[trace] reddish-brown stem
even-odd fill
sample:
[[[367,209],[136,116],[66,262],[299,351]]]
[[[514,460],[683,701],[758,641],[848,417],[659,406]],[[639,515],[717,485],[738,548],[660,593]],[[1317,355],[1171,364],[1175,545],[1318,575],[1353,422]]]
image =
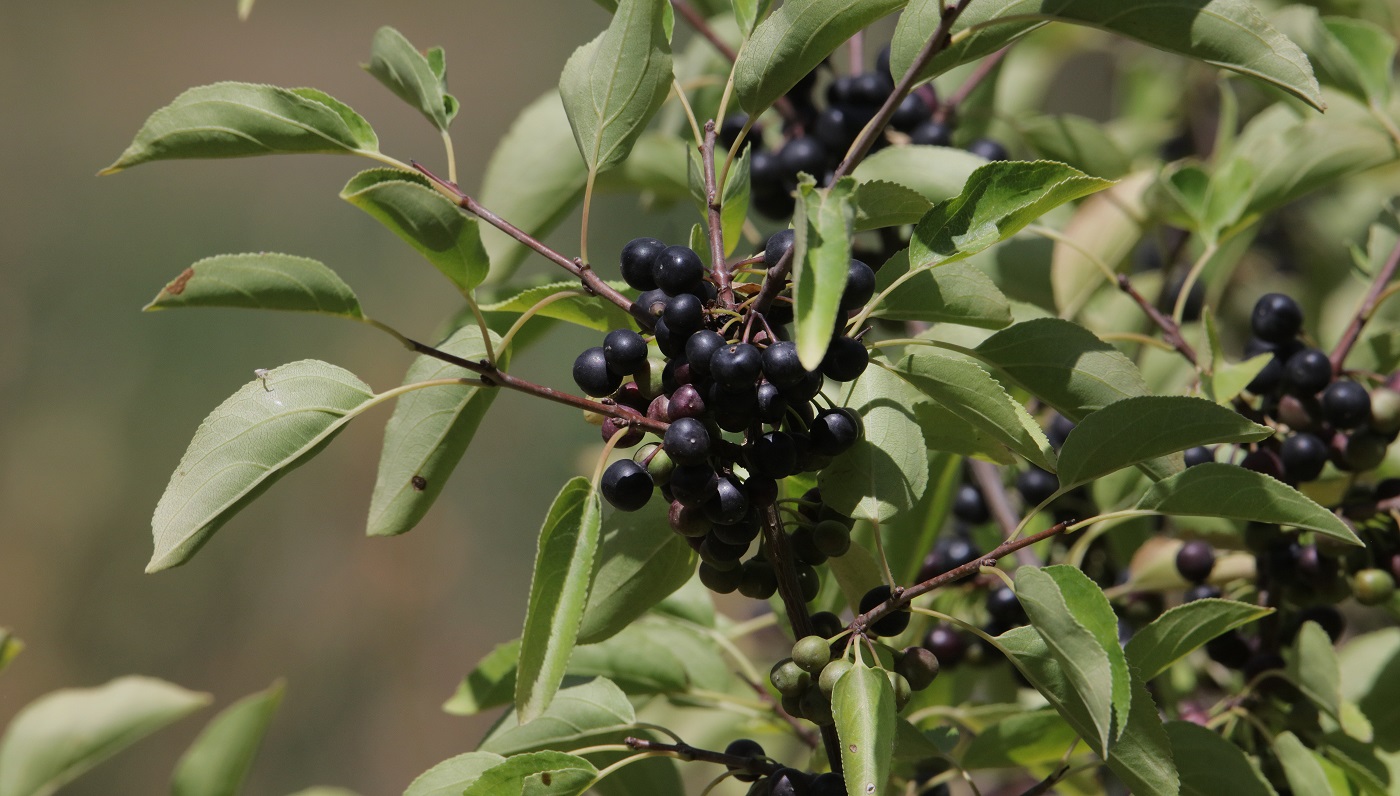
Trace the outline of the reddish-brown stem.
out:
[[[793,264],[793,252],[796,248],[791,246],[775,264],[768,264],[765,275],[758,294],[753,300],[752,310],[745,324],[746,336],[748,328],[752,325],[754,317],[764,315],[767,311],[776,297],[782,290],[787,283],[787,279]]]
[[[651,329],[655,321],[629,299],[598,276],[589,265],[576,258],[568,258],[484,207],[472,197],[464,193],[457,184],[438,176],[416,161],[410,161],[414,168],[451,194],[461,208],[495,227],[577,277],[586,291],[593,295],[600,295],[631,314],[644,329]]]
[[[633,426],[664,435],[667,425],[617,406],[595,401],[521,379],[500,370],[489,362],[468,360],[409,338],[403,338],[406,346],[414,351],[457,366],[477,374],[486,386],[506,388],[569,406],[629,421]]]
[[[721,201],[715,168],[715,148],[717,136],[714,120],[708,120],[704,128],[704,140],[699,147],[704,174],[709,238],[711,253],[712,274],[717,288],[720,305],[727,309],[734,309],[734,296],[732,286],[732,274],[725,260]]]
[[[1118,274],[1117,283],[1120,290],[1130,296],[1161,331],[1165,342],[1169,344],[1194,366],[1198,365],[1197,355],[1193,348],[1183,337],[1179,325],[1169,316],[1160,311],[1137,291],[1126,274]]]
[[[744,757],[698,748],[685,743],[663,743],[635,737],[626,737],[624,744],[635,751],[665,754],[686,761],[700,761],[723,765],[736,770],[745,770],[756,774],[770,775],[783,768],[779,763],[762,758]]]
[[[778,717],[788,723],[801,742],[810,748],[816,748],[819,742],[817,734],[813,732],[799,720],[795,718],[782,708],[781,703],[772,696],[766,687],[743,676],[744,682],[751,688],[759,699],[771,708]]]
[[[1061,533],[1076,521],[1067,519],[1038,534],[1004,543],[984,556],[912,586],[895,590],[889,599],[853,619],[849,626],[853,634],[860,634],[881,618],[907,605],[915,598],[975,573],[983,566],[994,566],[996,561],[1005,556]]]
[[[1385,288],[1393,278],[1400,263],[1400,242],[1398,242],[1372,284],[1361,305],[1332,354],[1331,359],[1334,375],[1341,375],[1346,358],[1357,340],[1362,329],[1373,313]]]
[[[995,70],[1010,48],[1008,45],[983,59],[974,71],[959,87],[954,93],[937,106],[934,117],[939,123],[945,123],[955,115],[957,109],[977,87],[987,79]]]
[[[862,130],[833,175],[833,181],[850,174],[870,150],[876,139],[884,130],[897,108],[913,87],[919,74],[936,54],[947,47],[951,27],[971,0],[961,0],[946,8],[935,31],[874,117]]]

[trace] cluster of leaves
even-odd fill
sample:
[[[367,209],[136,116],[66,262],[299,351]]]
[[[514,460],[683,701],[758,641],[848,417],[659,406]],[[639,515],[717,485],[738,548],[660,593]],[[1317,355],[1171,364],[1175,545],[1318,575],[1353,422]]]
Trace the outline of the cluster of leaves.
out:
[[[697,556],[655,501],[635,513],[605,513],[597,477],[569,480],[544,516],[522,637],[497,648],[471,671],[445,709],[462,715],[511,706],[479,746],[424,773],[405,794],[681,793],[680,759],[719,763],[754,789],[801,788],[800,770],[839,772],[850,796],[991,782],[1072,793],[1389,793],[1400,787],[1391,706],[1400,630],[1347,637],[1340,649],[1315,621],[1278,629],[1289,603],[1254,574],[1253,535],[1340,549],[1398,535],[1374,473],[1326,465],[1303,491],[1236,463],[1287,426],[1250,389],[1271,357],[1230,361],[1231,302],[1279,213],[1318,191],[1343,191],[1400,154],[1392,81],[1396,39],[1376,24],[1293,5],[1268,19],[1248,0],[1186,0],[1145,4],[1051,0],[707,1],[599,0],[614,15],[606,30],[570,57],[558,89],[528,105],[491,158],[479,193],[457,186],[450,125],[459,108],[440,48],[421,52],[391,28],[376,34],[366,70],[440,130],[448,153],[446,179],[386,154],[365,118],[322,91],[227,82],[191,89],[152,115],[108,173],[156,160],[312,153],[375,159],[340,194],[406,242],[462,292],[465,319],[440,343],[425,345],[365,313],[356,294],[324,263],[283,253],[228,254],[197,261],[161,290],[148,309],[219,306],[320,313],[375,326],[418,355],[401,386],[378,392],[337,365],[307,360],[260,372],[202,423],[154,513],[152,572],[186,563],[230,518],[370,407],[394,400],[366,526],[373,536],[409,531],[439,496],[500,389],[515,389],[657,434],[665,421],[519,379],[505,370],[540,325],[562,322],[597,331],[652,324],[626,283],[607,281],[587,257],[588,209],[595,190],[636,192],[658,202],[695,200],[701,214],[689,241],[723,296],[760,297],[773,279],[791,294],[793,339],[804,367],[816,368],[838,327],[878,351],[858,378],[821,398],[861,418],[863,438],[821,469],[781,480],[778,504],[797,507],[816,488],[823,506],[855,522],[850,550],[830,560],[812,610],[853,617],[837,634],[854,657],[834,686],[823,739],[783,712],[751,654],[773,660],[758,631],[776,625],[793,639],[811,630],[804,601],[776,598],[758,620],[735,622],[695,579]],[[892,92],[831,175],[802,176],[795,191],[791,264],[744,256],[765,241],[750,208],[751,130],[780,144],[776,106],[800,84],[826,80],[833,52],[897,11],[888,57]],[[46,794],[121,746],[204,704],[205,696],[130,678],[91,691],[54,693],[25,709],[0,740],[0,796]],[[281,692],[277,686],[216,717],[175,772],[177,794],[236,793]],[[1396,268],[1400,222],[1386,212],[1354,259],[1375,285],[1333,354],[1338,371],[1375,382],[1400,365],[1396,333],[1368,325]],[[1109,54],[1125,87],[1124,111],[1107,124],[1035,106],[1055,69],[1090,47]],[[954,142],[1012,135],[1035,160],[987,161],[962,149],[917,143],[883,128],[912,87],[930,80],[948,103],[935,118],[958,120]],[[974,634],[980,665],[953,665],[897,712],[893,652],[953,625]],[[1178,537],[1206,537],[1227,553],[1206,570],[1229,597],[1182,601]],[[1204,662],[1208,643],[1253,624],[1278,661],[1249,676]],[[975,597],[1002,581],[1014,587],[1024,623],[986,632]],[[873,299],[847,314],[839,307],[853,250],[878,269]],[[537,242],[581,203],[585,214],[577,259]],[[570,281],[529,286],[512,275],[532,251],[566,269]],[[793,569],[779,520],[761,548],[790,597]],[[749,118],[725,157],[712,126],[734,102]],[[768,758],[709,752],[750,731],[770,737]],[[967,471],[991,511],[953,511]],[[870,630],[912,606],[915,615],[886,648]],[[673,54],[678,11],[704,34]],[[1188,469],[1181,452],[1209,444],[1230,452]],[[1213,86],[1191,78],[1191,61],[1226,70]],[[1196,116],[1214,121],[1213,134],[1180,130]],[[1156,268],[1131,275],[1132,263],[1155,256]],[[883,585],[891,596],[873,605],[861,599]],[[1156,48],[1108,48],[1115,37]],[[1277,700],[1309,706],[1290,715]]]

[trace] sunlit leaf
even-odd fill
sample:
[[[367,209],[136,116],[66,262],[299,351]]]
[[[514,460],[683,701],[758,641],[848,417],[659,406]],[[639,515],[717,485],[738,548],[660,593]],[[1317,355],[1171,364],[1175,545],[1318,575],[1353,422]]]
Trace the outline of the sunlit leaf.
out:
[[[327,266],[313,259],[277,253],[222,254],[197,261],[164,287],[144,309],[148,311],[186,307],[226,307],[279,310],[326,314],[357,320],[364,318],[358,299],[349,286]]]

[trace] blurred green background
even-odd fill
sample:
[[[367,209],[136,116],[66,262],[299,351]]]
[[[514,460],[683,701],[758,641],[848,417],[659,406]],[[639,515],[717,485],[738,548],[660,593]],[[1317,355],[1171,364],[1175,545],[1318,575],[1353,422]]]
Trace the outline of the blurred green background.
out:
[[[598,432],[567,409],[539,409],[519,395],[502,395],[443,499],[413,533],[394,539],[366,539],[363,525],[388,406],[355,424],[323,455],[285,480],[235,520],[190,565],[155,576],[141,574],[151,551],[149,515],[198,422],[258,369],[310,357],[338,363],[381,390],[398,384],[411,358],[388,338],[366,327],[314,316],[232,311],[140,313],[162,284],[200,257],[226,252],[279,251],[320,258],[354,286],[369,312],[419,338],[431,338],[457,305],[434,269],[365,214],[335,197],[345,180],[371,162],[326,156],[159,163],[99,180],[94,173],[116,158],[148,115],[188,87],[224,80],[315,86],[352,105],[375,125],[387,153],[442,167],[442,147],[434,129],[360,69],[378,26],[392,24],[420,46],[446,46],[452,88],[466,108],[453,125],[464,185],[478,184],[486,157],[521,107],[555,83],[567,55],[607,24],[607,13],[590,2],[353,2],[265,0],[240,24],[232,0],[146,0],[138,3],[5,3],[0,29],[0,155],[9,186],[0,196],[0,502],[0,622],[26,641],[27,650],[0,679],[0,727],[23,705],[54,688],[95,685],[128,672],[155,676],[214,694],[216,708],[285,676],[288,691],[246,791],[277,795],[315,784],[341,784],[365,794],[397,793],[429,765],[475,746],[487,722],[450,717],[438,709],[476,658],[519,632],[537,531],[549,502]],[[165,793],[173,761],[213,711],[208,709],[128,751],[63,791],[72,795]],[[566,387],[569,346],[545,346],[519,364],[523,376]],[[599,234],[599,252],[619,244]]]

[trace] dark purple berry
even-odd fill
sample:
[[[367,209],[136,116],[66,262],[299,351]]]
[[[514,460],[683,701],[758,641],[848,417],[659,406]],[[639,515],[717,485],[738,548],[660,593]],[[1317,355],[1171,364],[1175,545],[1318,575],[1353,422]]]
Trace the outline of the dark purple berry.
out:
[[[713,492],[703,505],[706,517],[718,525],[732,525],[741,522],[749,512],[749,501],[741,488],[729,477],[717,479]]]
[[[760,556],[755,556],[742,564],[739,588],[740,593],[749,598],[759,600],[766,600],[776,592],[777,586],[777,579],[770,564]]]
[[[1215,555],[1213,547],[1208,543],[1202,540],[1189,540],[1178,551],[1175,561],[1178,572],[1187,580],[1193,583],[1203,583],[1208,579],[1215,564]]]
[[[1288,357],[1285,366],[1285,387],[1292,393],[1302,396],[1310,396],[1324,389],[1332,380],[1332,365],[1326,353],[1314,348],[1306,348]]]
[[[1351,429],[1359,427],[1369,421],[1371,416],[1370,396],[1363,386],[1353,381],[1339,380],[1327,387],[1321,398],[1324,415],[1329,423],[1340,429]]]
[[[1218,588],[1205,584],[1199,584],[1191,587],[1184,593],[1183,602],[1192,602],[1203,599],[1216,599],[1221,597],[1222,593]]]
[[[699,297],[689,293],[683,293],[672,298],[668,301],[662,316],[672,334],[678,335],[688,342],[688,338],[701,329],[704,324],[704,316],[703,305]]]
[[[654,485],[651,477],[643,467],[630,459],[622,459],[611,464],[604,472],[601,480],[600,489],[605,499],[616,508],[622,511],[636,511],[646,504],[651,497]]]
[[[986,608],[990,617],[1001,625],[1009,627],[1026,623],[1026,614],[1017,596],[1013,590],[1004,586],[989,591],[986,601]]]
[[[837,456],[849,449],[859,440],[861,432],[859,421],[851,410],[842,408],[824,410],[819,413],[813,422],[809,431],[811,450],[821,456]]]
[[[795,386],[808,376],[800,361],[796,344],[791,341],[780,341],[763,350],[762,357],[762,372],[767,380],[779,388],[785,388]]]
[[[1056,412],[1052,417],[1046,432],[1049,442],[1057,449],[1063,445],[1068,436],[1074,429],[1076,425],[1072,420]]]
[[[792,249],[795,241],[795,232],[791,229],[783,229],[770,236],[765,244],[764,255],[764,264],[769,268],[776,266],[784,255]]]
[[[1050,498],[1059,488],[1058,478],[1054,474],[1033,466],[1018,475],[1016,481],[1016,488],[1028,506],[1037,506]]]
[[[870,630],[877,635],[886,637],[898,635],[907,628],[911,617],[910,610],[906,607],[900,609],[881,618],[870,626]],[[887,584],[873,588],[860,599],[858,612],[864,614],[890,598],[891,590]]]
[[[648,348],[645,339],[637,332],[627,329],[618,329],[609,332],[604,341],[603,350],[608,369],[614,374],[620,376],[632,375],[646,366]]]
[[[858,260],[852,259],[849,267],[846,285],[840,301],[839,312],[844,314],[864,306],[873,296],[876,284],[875,272],[866,264]]]
[[[1301,483],[1315,480],[1321,473],[1329,457],[1328,446],[1315,435],[1307,433],[1297,433],[1284,440],[1280,449],[1280,456],[1285,476],[1290,482]]]
[[[668,485],[676,501],[688,507],[697,507],[703,504],[713,493],[718,479],[713,468],[706,464],[686,465],[679,464],[673,469]]]
[[[832,612],[823,611],[811,614],[811,622],[814,633],[825,638],[830,638],[840,632],[844,627],[839,618]]]
[[[796,447],[790,434],[780,431],[775,431],[766,434],[754,441],[750,458],[751,471],[777,480],[796,473]]]
[[[931,111],[924,99],[916,93],[909,93],[901,102],[891,119],[891,125],[894,129],[908,133],[914,130],[929,118]]]
[[[869,351],[860,341],[850,337],[839,336],[832,339],[820,365],[822,374],[838,382],[852,382],[864,372],[869,363]]]
[[[814,124],[813,135],[830,151],[844,152],[860,133],[861,125],[855,115],[846,106],[830,106],[822,111]]]
[[[717,133],[717,138],[726,148],[730,148],[737,141],[740,134],[748,123],[749,119],[748,115],[740,113],[729,115],[723,120]]]
[[[709,330],[702,330],[690,335],[685,344],[685,356],[690,363],[695,374],[703,378],[710,377],[710,360],[714,353],[725,345],[726,341],[719,333]]]
[[[746,342],[722,347],[715,351],[708,362],[711,376],[718,384],[727,389],[737,389],[753,386],[762,371],[762,353],[754,346]]]
[[[750,758],[758,761],[765,757],[766,753],[762,746],[750,739],[737,739],[729,744],[723,752],[727,755],[738,758]],[[760,774],[748,773],[735,773],[734,779],[745,782],[753,782],[760,778]],[[730,771],[738,771],[742,770],[732,766],[728,766]]]
[[[667,294],[660,289],[656,288],[641,293],[633,304],[644,314],[653,318],[659,317],[664,311],[668,298]]]
[[[775,424],[780,422],[786,414],[788,406],[787,402],[776,386],[766,381],[758,385],[757,394],[756,416],[762,421]]]
[[[917,125],[910,134],[911,144],[947,147],[952,145],[952,131],[949,125],[930,119]]]
[[[855,101],[855,75],[843,75],[835,78],[828,86],[826,92],[827,105],[848,105]]]
[[[685,418],[701,418],[704,414],[707,407],[698,389],[693,385],[681,385],[673,392],[668,401],[667,422],[673,422]]]
[[[652,272],[653,263],[657,255],[666,248],[666,244],[654,238],[643,237],[632,240],[623,247],[620,257],[621,274],[625,282],[630,286],[641,291],[653,290],[658,287]]]
[[[653,328],[658,349],[668,358],[673,360],[684,355],[684,347],[686,340],[684,336],[672,333],[664,316],[656,319]]]
[[[683,536],[690,537],[703,537],[711,530],[712,524],[703,516],[703,511],[696,507],[689,507],[673,500],[668,510],[668,520],[673,530]]]
[[[1246,469],[1266,475],[1279,480],[1285,480],[1282,460],[1278,453],[1266,448],[1259,448],[1246,455],[1244,459],[1240,462],[1240,466]]]
[[[851,92],[850,101],[854,104],[867,106],[873,110],[880,107],[894,88],[893,80],[887,71],[876,70],[862,73],[856,76],[851,85]]]
[[[1199,446],[1188,449],[1184,454],[1185,466],[1190,467],[1215,461],[1215,453],[1211,448],[1204,446]]]
[[[966,641],[959,631],[945,625],[938,625],[931,629],[925,637],[923,646],[935,655],[942,665],[949,667],[957,666],[966,657],[967,649]]]
[[[976,140],[968,146],[968,152],[990,161],[1004,161],[1009,159],[1009,154],[1003,145],[993,140],[984,138]]]
[[[1254,335],[1264,341],[1279,344],[1287,342],[1296,337],[1302,327],[1303,313],[1298,304],[1289,296],[1277,293],[1263,295],[1256,303],[1251,314],[1251,327]]]
[[[707,562],[702,562],[698,568],[698,576],[703,585],[712,592],[723,594],[729,594],[738,589],[742,576],[742,569],[736,565],[728,569],[720,569]]]
[[[987,522],[990,518],[990,513],[980,490],[972,484],[961,484],[955,496],[952,508],[952,512],[957,519],[975,525]]]
[[[780,166],[785,177],[794,180],[799,173],[806,173],[819,177],[823,174],[827,166],[828,152],[815,138],[793,138],[779,150],[778,157]]]
[[[594,397],[603,397],[613,394],[620,386],[623,378],[610,370],[603,347],[595,346],[584,351],[576,358],[572,370],[573,378],[578,387],[588,395]]]
[[[703,463],[709,455],[712,441],[704,423],[692,417],[683,417],[672,422],[667,429],[663,438],[663,448],[672,459],[681,465],[695,465]]]
[[[669,296],[673,297],[699,288],[705,273],[703,262],[695,251],[685,246],[669,246],[657,255],[653,265],[653,276],[657,285]]]

